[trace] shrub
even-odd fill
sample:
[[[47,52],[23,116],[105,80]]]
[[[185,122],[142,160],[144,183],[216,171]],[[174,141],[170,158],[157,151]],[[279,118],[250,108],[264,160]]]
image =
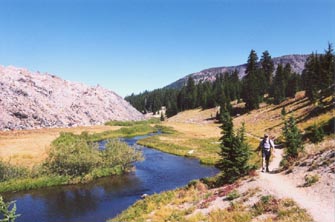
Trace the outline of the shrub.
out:
[[[304,178],[305,180],[305,184],[302,186],[307,187],[312,186],[314,184],[319,181],[319,176],[315,174],[316,175],[306,174]]]
[[[236,199],[240,197],[240,195],[238,191],[236,190],[234,190],[228,194],[226,198],[228,199],[226,200],[231,200],[229,201]]]
[[[20,216],[20,214],[16,214],[16,206],[15,201],[10,202],[8,203],[4,202],[3,198],[4,197],[0,196],[0,216],[3,218],[0,218],[0,221],[7,222],[15,222],[15,219]]]
[[[0,182],[6,181],[12,179],[18,178],[22,178],[27,177],[29,173],[28,169],[20,166],[14,166],[9,163],[6,163],[0,160]]]
[[[260,200],[256,203],[254,204],[253,208],[253,212],[256,216],[271,212],[273,213],[277,213],[279,208],[279,201],[272,196],[270,195],[265,195],[267,196],[262,196]]]
[[[322,127],[317,127],[317,126],[315,123],[311,128],[311,133],[310,138],[311,142],[315,143],[319,143],[319,142],[323,141],[324,137],[324,132]]]
[[[122,170],[125,170],[131,165],[137,161],[143,160],[143,157],[141,152],[140,151],[128,146],[127,144],[117,139],[110,139],[107,143],[104,150],[101,151],[102,162],[102,166],[105,167],[112,167],[120,166]]]
[[[133,163],[142,159],[142,154],[140,151],[130,147],[125,143],[117,139],[109,139],[105,146],[105,149],[99,150],[97,144],[89,141],[90,139],[87,133],[83,133],[80,135],[75,135],[71,133],[62,133],[59,138],[53,141],[51,147],[48,157],[44,165],[49,172],[50,173],[58,175],[66,175],[74,177],[78,176],[83,177],[86,175],[86,179],[99,177],[99,175],[104,176],[115,174],[120,174],[120,168],[122,172],[128,169]],[[93,173],[88,176],[89,173]]]
[[[97,145],[93,143],[88,141],[88,133],[83,133],[80,135],[76,135],[72,133],[61,133],[60,137],[52,142],[48,157],[45,164],[50,172],[60,175],[81,176],[86,174],[91,171],[94,167],[98,165],[100,159]]]

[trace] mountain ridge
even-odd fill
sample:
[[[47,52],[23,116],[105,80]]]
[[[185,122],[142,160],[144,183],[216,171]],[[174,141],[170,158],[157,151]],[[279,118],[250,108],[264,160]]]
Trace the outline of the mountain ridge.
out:
[[[0,66],[0,130],[26,129],[60,127],[71,127],[76,126],[99,125],[110,120],[139,120],[144,119],[143,115],[134,108],[119,95],[98,85],[94,87],[81,83],[66,81],[55,75],[47,73],[32,72],[24,68],[19,68],[12,66]]]
[[[177,89],[180,88],[186,84],[188,77],[192,76],[196,83],[203,81],[209,81],[213,82],[215,79],[217,74],[234,71],[236,69],[238,72],[239,78],[243,78],[246,69],[247,63],[233,66],[221,66],[209,68],[196,72],[187,75],[168,85],[163,88],[173,88]],[[290,63],[292,70],[297,73],[301,74],[304,68],[304,65],[309,55],[301,54],[288,54],[290,55],[285,55],[278,57],[272,58],[276,70],[279,63],[283,64]]]

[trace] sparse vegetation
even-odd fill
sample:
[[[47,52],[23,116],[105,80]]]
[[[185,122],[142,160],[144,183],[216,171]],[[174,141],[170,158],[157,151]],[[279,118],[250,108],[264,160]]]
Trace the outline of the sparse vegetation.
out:
[[[129,222],[134,221],[173,221],[177,222],[181,221],[190,222],[204,221],[213,222],[219,222],[223,221],[234,222],[252,221],[253,219],[257,219],[263,216],[264,221],[279,221],[298,222],[313,221],[310,215],[304,210],[298,207],[294,201],[290,199],[278,199],[272,196],[267,195],[259,197],[260,188],[250,189],[243,193],[239,193],[236,189],[231,190],[232,185],[215,190],[208,190],[201,182],[194,181],[187,186],[173,191],[168,191],[152,195],[143,200],[140,200],[116,217],[108,221],[118,221],[125,221]],[[213,201],[224,196],[229,200],[230,205],[223,209],[216,208],[205,214],[200,209],[209,208]],[[260,199],[254,204],[251,205],[246,202],[251,197]],[[225,191],[230,190],[229,193]]]
[[[305,182],[303,186],[306,187],[312,186],[314,184],[318,182],[320,177],[316,174],[306,174],[304,178],[305,180]]]
[[[231,200],[230,201],[235,199],[239,197],[240,197],[240,195],[238,191],[236,190],[234,190],[227,195],[227,200]]]

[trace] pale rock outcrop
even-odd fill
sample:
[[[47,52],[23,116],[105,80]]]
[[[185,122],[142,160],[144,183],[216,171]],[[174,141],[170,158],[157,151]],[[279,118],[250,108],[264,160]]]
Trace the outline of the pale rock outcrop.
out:
[[[145,117],[121,97],[112,91],[103,88],[99,86],[93,87],[85,85],[81,83],[76,83],[64,80],[54,75],[46,74],[41,74],[38,72],[31,72],[26,69],[9,66],[8,67],[0,66],[0,130],[13,129],[26,129],[50,127],[66,127],[102,124],[110,120],[141,120]]]

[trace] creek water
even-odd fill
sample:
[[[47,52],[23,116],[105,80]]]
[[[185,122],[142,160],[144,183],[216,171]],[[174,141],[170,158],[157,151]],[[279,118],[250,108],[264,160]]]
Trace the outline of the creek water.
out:
[[[77,185],[61,186],[17,193],[4,195],[6,200],[16,200],[17,212],[22,215],[15,221],[20,222],[26,222],[30,221],[39,222],[95,222],[105,221],[116,216],[139,199],[142,194],[151,194],[173,189],[186,185],[191,180],[215,175],[219,171],[215,168],[202,165],[197,160],[168,154],[152,149],[145,147],[140,147],[146,160],[135,164],[136,168],[134,172],[125,175],[102,178],[91,183]],[[123,140],[133,147],[141,137],[135,137]],[[104,147],[104,142],[100,142],[100,146]]]

